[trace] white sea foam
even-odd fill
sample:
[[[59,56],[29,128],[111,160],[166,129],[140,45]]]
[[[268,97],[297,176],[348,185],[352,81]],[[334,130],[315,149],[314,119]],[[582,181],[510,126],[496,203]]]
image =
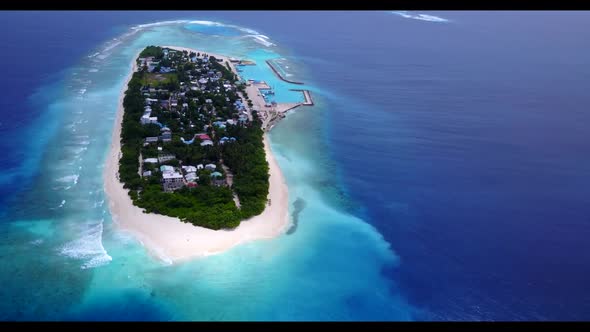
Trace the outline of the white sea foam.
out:
[[[71,150],[72,154],[75,155],[79,155],[83,152],[87,150],[89,148],[86,146],[81,147],[72,149]],[[73,129],[74,131],[76,130],[74,129]]]
[[[130,28],[133,30],[139,30],[155,26],[156,26],[175,24],[187,23],[191,21],[185,20],[172,20],[170,21],[162,21],[138,25]]]
[[[99,201],[93,203],[95,204],[93,206],[94,208],[101,207],[104,205],[104,200]]]
[[[268,40],[270,39],[266,36],[257,34],[255,35],[247,35],[244,37],[249,37],[253,39],[254,39],[254,41],[259,43],[267,47],[273,46],[276,45]]]
[[[117,46],[123,43],[121,42],[123,41],[118,41],[111,43],[105,47],[102,51],[103,53],[111,50]]]
[[[66,201],[67,200],[62,200],[61,204],[55,207],[52,207],[48,208],[51,210],[55,210],[59,208],[61,208],[65,205]],[[60,189],[60,187],[54,187],[51,189],[56,190]]]
[[[56,179],[56,181],[61,182],[68,183],[72,183],[77,184],[79,176],[78,174],[72,174],[74,175],[69,175]]]
[[[271,42],[269,37],[258,32],[252,29],[242,27],[234,25],[226,24],[219,22],[203,20],[175,20],[171,21],[163,21],[138,25],[131,28],[133,31],[131,34],[135,33],[140,30],[151,27],[158,26],[178,24],[196,24],[209,26],[213,26],[233,28],[248,34],[243,37],[253,38],[257,42],[267,47],[274,46],[276,45]]]
[[[223,24],[222,23],[210,21],[202,20],[195,20],[187,22],[190,24],[195,24],[211,26],[227,26]]]
[[[112,257],[106,253],[106,250],[104,255],[102,255],[94,257],[87,262],[82,265],[81,268],[84,269],[92,268],[102,266],[108,264],[111,260],[112,262]]]
[[[92,68],[87,71],[91,72],[95,73],[93,72],[98,72],[99,70],[95,68]]]
[[[403,17],[406,18],[425,21],[434,22],[450,22],[449,20],[438,16],[423,14],[416,14],[410,13],[406,11],[393,11],[392,13]]]
[[[130,244],[134,243],[138,241],[135,236],[131,233],[122,229],[118,231],[113,233],[113,237],[121,242],[125,244]]]
[[[103,219],[98,222],[89,224],[87,229],[81,233],[78,239],[68,242],[60,248],[60,254],[71,258],[84,260],[84,262],[81,266],[82,269],[92,268],[107,264],[113,259],[102,246]]]
[[[237,27],[239,31],[245,32],[249,34],[255,35],[259,35],[259,32],[256,31],[252,29],[240,27]]]
[[[35,240],[34,240],[30,242],[28,242],[32,245],[37,246],[43,243],[45,241],[42,239],[37,239]]]

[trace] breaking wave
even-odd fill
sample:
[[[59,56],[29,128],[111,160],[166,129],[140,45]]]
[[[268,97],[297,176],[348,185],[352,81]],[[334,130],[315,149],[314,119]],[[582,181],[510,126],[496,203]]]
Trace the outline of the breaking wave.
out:
[[[61,208],[65,205],[66,201],[67,200],[62,200],[60,204],[58,206],[54,207],[50,207],[49,209],[51,210],[55,210]],[[60,187],[54,187],[51,189],[56,190],[60,189]],[[66,190],[67,190],[70,188],[68,187]]]
[[[190,24],[197,24],[211,26],[229,26],[218,22],[209,21],[201,20],[195,20],[187,22]]]
[[[37,246],[43,243],[45,241],[42,239],[37,239],[35,240],[34,240],[30,242],[28,242],[32,245]]]
[[[267,47],[274,46],[275,46],[275,44],[269,41],[269,37],[266,36],[261,34],[254,34],[250,35],[246,35],[245,37],[249,37],[253,39],[254,39],[254,41],[263,45]]]
[[[438,16],[423,14],[416,14],[410,13],[406,11],[393,11],[392,13],[400,16],[406,18],[425,21],[434,22],[450,22],[449,20]]]
[[[103,247],[102,243],[103,221],[97,222],[99,223],[89,225],[88,229],[82,232],[81,237],[77,239],[67,243],[60,248],[60,254],[71,258],[83,260],[84,262],[81,266],[82,269],[92,268],[108,264],[112,259],[112,258]]]
[[[167,25],[174,24],[178,24],[187,23],[191,22],[188,20],[172,20],[170,21],[162,21],[137,25],[133,27],[131,27],[132,30],[136,30],[136,31],[155,26]]]
[[[170,21],[163,21],[151,23],[137,25],[131,28],[133,30],[132,34],[141,30],[144,29],[156,26],[170,25],[177,24],[196,24],[208,26],[225,27],[235,29],[240,31],[246,33],[245,37],[254,39],[254,41],[267,47],[274,46],[276,45],[271,42],[269,37],[265,35],[261,34],[257,31],[251,29],[230,24],[226,24],[219,22],[203,20],[174,20]]]
[[[68,183],[72,183],[77,184],[79,176],[78,174],[72,174],[74,175],[69,175],[56,179],[56,181],[61,182]]]

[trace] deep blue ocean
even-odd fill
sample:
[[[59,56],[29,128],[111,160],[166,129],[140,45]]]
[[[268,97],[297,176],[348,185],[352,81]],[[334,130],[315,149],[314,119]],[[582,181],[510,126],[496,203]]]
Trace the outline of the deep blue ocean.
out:
[[[433,12],[428,15],[385,12],[227,12],[0,12],[0,71],[3,75],[0,99],[0,150],[0,211],[2,236],[0,281],[10,286],[0,290],[0,319],[195,320],[588,320],[590,316],[590,240],[590,12]],[[267,278],[270,284],[283,280],[280,289],[265,288],[243,295],[257,301],[249,308],[218,314],[214,309],[232,302],[232,292],[247,292],[219,282],[193,291],[216,300],[207,307],[180,315],[178,307],[200,300],[172,289],[181,287],[180,278],[215,275],[210,266],[235,259],[234,254],[204,259],[213,261],[170,267],[160,266],[137,246],[125,244],[151,268],[142,281],[112,290],[105,285],[123,283],[122,277],[100,269],[131,270],[129,261],[113,253],[109,264],[89,269],[63,256],[35,241],[32,247],[21,246],[32,234],[51,235],[44,221],[54,226],[61,219],[76,223],[55,209],[54,197],[41,189],[53,186],[48,169],[65,157],[62,128],[70,123],[67,107],[58,101],[72,91],[70,78],[100,45],[129,31],[135,25],[170,20],[208,20],[249,28],[269,37],[282,50],[295,75],[311,82],[319,101],[317,107],[291,115],[274,130],[273,143],[278,150],[319,151],[308,165],[319,176],[307,179],[334,209],[372,226],[369,237],[381,237],[395,262],[381,256],[381,244],[355,258],[326,243],[330,241],[355,241],[354,232],[308,233],[307,226],[324,211],[312,207],[299,217],[300,238],[292,237],[293,249],[308,246],[305,258],[294,257],[289,269]],[[226,38],[240,34],[227,29],[197,25],[189,29]],[[125,75],[132,53],[123,50],[117,57],[123,65],[110,65]],[[100,83],[118,92],[121,77],[105,78]],[[290,186],[298,182],[296,168],[285,167]],[[104,142],[108,144],[112,122],[104,122]],[[247,244],[243,258],[261,249]],[[321,295],[319,285],[338,284]],[[279,154],[281,167],[288,162],[289,153]],[[112,252],[123,252],[120,246],[111,244]],[[243,268],[255,275],[256,265]],[[326,245],[314,248],[310,239]],[[293,308],[274,312],[274,306]],[[309,272],[324,269],[321,275]]]

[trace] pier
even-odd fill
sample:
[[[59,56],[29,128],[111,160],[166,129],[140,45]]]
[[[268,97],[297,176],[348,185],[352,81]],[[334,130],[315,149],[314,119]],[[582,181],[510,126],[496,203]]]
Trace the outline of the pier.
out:
[[[266,62],[276,75],[282,80],[286,82],[294,84],[302,85],[305,83],[301,82],[293,81],[289,80],[282,76],[280,72],[276,69],[270,61],[271,60],[266,60]]]
[[[271,90],[271,88],[266,82],[262,81],[256,83],[252,82],[251,84],[257,88],[257,89],[262,90]]]
[[[301,103],[301,105],[308,106],[313,106],[314,104],[311,94],[309,90],[295,89],[289,89],[292,91],[299,91],[303,93],[305,100],[305,102]]]

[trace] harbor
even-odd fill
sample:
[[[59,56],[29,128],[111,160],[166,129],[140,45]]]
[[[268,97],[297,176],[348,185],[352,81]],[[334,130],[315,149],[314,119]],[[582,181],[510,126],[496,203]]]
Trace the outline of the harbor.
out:
[[[270,60],[266,60],[266,62],[268,65],[279,78],[284,81],[289,83],[294,84],[302,85],[304,84],[303,82],[293,81],[286,78],[279,72],[271,62]]]

